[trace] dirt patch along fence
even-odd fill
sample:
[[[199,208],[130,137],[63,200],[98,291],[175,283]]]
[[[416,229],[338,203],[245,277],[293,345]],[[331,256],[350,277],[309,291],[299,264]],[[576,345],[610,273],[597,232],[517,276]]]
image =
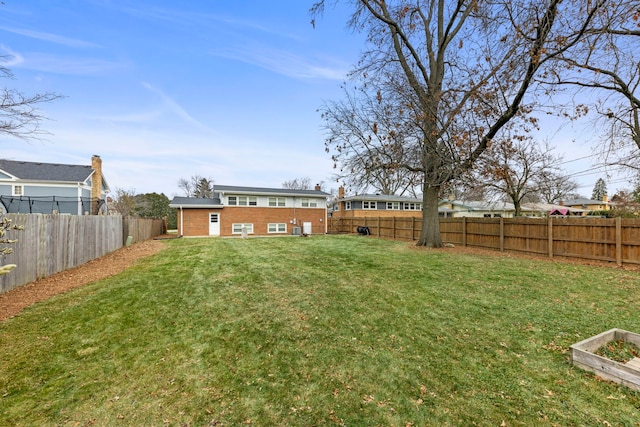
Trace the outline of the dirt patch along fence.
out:
[[[75,267],[119,249],[123,246],[125,223],[130,229],[133,225],[136,231],[135,241],[148,239],[162,233],[162,220],[136,218],[132,221],[117,215],[111,216],[44,215],[38,214],[5,214],[7,218],[11,219],[14,225],[23,226],[24,230],[12,230],[7,232],[7,239],[18,239],[17,243],[5,245],[12,248],[14,252],[0,259],[0,264],[17,264],[17,267],[8,274],[0,276],[0,293],[67,269]]]
[[[566,257],[611,262],[621,265],[626,264],[640,264],[640,219],[610,218],[476,218],[462,217],[464,218],[440,218],[440,232],[444,242],[462,246],[468,246],[552,257]],[[415,240],[419,238],[422,224],[420,218],[382,217],[378,218],[345,218],[329,219],[328,228],[330,232],[341,233],[357,233],[357,226],[365,226],[369,228],[371,236],[392,239]]]

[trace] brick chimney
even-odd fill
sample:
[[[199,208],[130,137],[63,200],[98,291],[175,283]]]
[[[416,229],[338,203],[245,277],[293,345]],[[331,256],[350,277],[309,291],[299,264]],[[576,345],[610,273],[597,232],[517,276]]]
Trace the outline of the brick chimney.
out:
[[[320,184],[316,184],[315,187],[315,191],[321,191],[321,187]]]
[[[345,196],[345,191],[343,186],[340,186],[338,190],[338,197],[339,199],[343,199]]]
[[[102,161],[99,155],[93,155],[91,159],[91,166],[93,170],[93,174],[91,178],[91,202],[92,210],[91,214],[96,215],[98,214],[100,205],[99,201],[101,200],[102,192],[102,184],[103,180],[102,175]]]

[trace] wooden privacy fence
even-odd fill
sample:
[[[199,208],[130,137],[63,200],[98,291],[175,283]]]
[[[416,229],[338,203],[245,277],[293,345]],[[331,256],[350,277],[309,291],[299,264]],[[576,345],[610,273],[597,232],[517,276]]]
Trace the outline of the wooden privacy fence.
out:
[[[134,241],[149,239],[162,233],[162,220],[135,218],[123,218],[119,215],[109,216],[45,215],[37,214],[5,214],[16,225],[25,226],[23,231],[12,230],[7,232],[7,238],[18,239],[18,242],[7,246],[12,248],[14,252],[4,257],[0,264],[17,264],[17,267],[8,274],[0,276],[0,293],[36,280],[85,263],[123,247],[125,228],[135,235]]]
[[[619,265],[628,264],[640,264],[640,220],[621,218],[590,218],[586,217],[572,218],[464,218],[440,218],[440,230],[443,242],[464,246],[469,246],[553,257],[566,257],[613,262]],[[422,223],[420,218],[380,217],[378,218],[330,218],[328,226],[330,233],[356,233],[358,226],[368,226],[372,236],[393,239],[415,240],[419,239]]]
[[[151,238],[165,233],[166,231],[165,221],[160,219],[155,219],[131,217],[123,217],[122,221],[123,223],[122,232],[123,242],[126,242],[128,236],[132,236],[132,242],[137,242],[149,239]]]

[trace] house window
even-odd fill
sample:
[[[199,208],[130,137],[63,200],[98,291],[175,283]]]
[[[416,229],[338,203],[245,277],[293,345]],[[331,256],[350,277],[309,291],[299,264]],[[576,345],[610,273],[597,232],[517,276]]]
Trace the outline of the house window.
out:
[[[269,197],[268,202],[269,206],[272,207],[282,207],[286,206],[286,199],[281,197]]]
[[[23,190],[23,186],[21,185],[13,185],[12,190],[12,195],[15,196],[20,196],[24,195]]]
[[[347,202],[345,202],[345,210],[351,210],[351,202],[349,201]]]
[[[422,204],[420,203],[408,203],[408,202],[403,204],[403,209],[405,210],[418,211],[422,210]]]
[[[400,202],[387,202],[387,206],[386,209],[389,210],[400,210]]]
[[[232,225],[232,234],[242,234],[243,228],[243,226],[246,230],[247,234],[253,234],[253,224],[251,223],[235,223],[233,224]]]
[[[377,209],[377,203],[374,201],[363,201],[363,209],[369,209],[373,210]]]
[[[257,206],[257,197],[253,196],[229,196],[228,199],[228,204],[232,206]]]
[[[257,206],[257,198],[254,196],[238,196],[238,205],[241,206]]]
[[[268,225],[268,233],[286,233],[286,223],[271,223],[269,224]]]
[[[301,198],[301,203],[302,207],[317,207],[317,201],[312,199],[304,198],[302,200]]]

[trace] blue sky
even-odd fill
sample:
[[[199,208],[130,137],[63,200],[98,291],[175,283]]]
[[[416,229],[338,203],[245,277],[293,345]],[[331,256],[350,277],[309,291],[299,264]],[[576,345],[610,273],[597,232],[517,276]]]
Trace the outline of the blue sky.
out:
[[[57,92],[66,98],[40,107],[48,119],[42,126],[51,133],[44,140],[28,142],[2,137],[4,159],[89,165],[93,153],[102,156],[104,172],[112,191],[118,188],[138,193],[159,192],[171,197],[182,194],[177,180],[197,175],[212,178],[217,184],[275,187],[292,178],[309,177],[314,183],[324,181],[330,190],[338,185],[331,181],[332,163],[324,148],[324,135],[318,109],[324,101],[341,98],[340,85],[363,48],[363,37],[345,28],[349,10],[329,8],[313,29],[308,12],[312,0],[194,0],[186,2],[167,1],[87,0],[6,0],[0,7],[0,52],[11,59],[6,65],[15,73],[15,80],[1,82],[26,93]],[[567,160],[591,154],[588,145],[576,130],[565,130],[557,144]],[[589,196],[596,180],[604,173],[576,177],[583,186],[579,191]],[[590,168],[590,159],[565,164],[567,169],[576,173]],[[626,185],[609,185],[609,191]]]

